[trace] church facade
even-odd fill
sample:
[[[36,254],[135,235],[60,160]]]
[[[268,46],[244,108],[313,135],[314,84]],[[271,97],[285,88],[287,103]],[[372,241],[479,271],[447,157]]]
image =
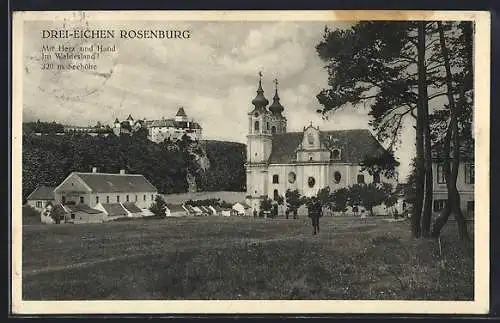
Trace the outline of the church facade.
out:
[[[381,176],[370,176],[367,171],[362,171],[360,164],[365,157],[374,157],[386,151],[368,129],[339,130],[335,131],[323,131],[311,124],[299,132],[287,132],[287,120],[283,113],[285,109],[280,102],[278,91],[278,83],[275,79],[276,88],[272,103],[268,107],[269,101],[265,98],[261,80],[259,80],[257,95],[252,101],[253,107],[248,115],[247,155],[246,170],[246,202],[254,210],[259,210],[261,200],[266,197],[276,200],[280,196],[284,197],[287,190],[298,190],[301,195],[314,196],[321,189],[328,186],[331,191],[358,183],[387,182],[395,185],[396,179],[391,179]]]

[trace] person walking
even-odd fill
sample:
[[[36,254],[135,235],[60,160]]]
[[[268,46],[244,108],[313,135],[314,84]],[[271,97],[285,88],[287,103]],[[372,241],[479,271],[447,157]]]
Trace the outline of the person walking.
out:
[[[320,202],[317,198],[313,198],[310,205],[308,209],[308,215],[311,219],[312,224],[313,228],[313,235],[315,235],[319,233],[319,220],[321,216],[322,218],[322,207]]]

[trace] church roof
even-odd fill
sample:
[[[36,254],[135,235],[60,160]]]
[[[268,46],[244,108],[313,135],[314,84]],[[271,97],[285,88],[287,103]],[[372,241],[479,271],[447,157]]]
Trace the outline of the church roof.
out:
[[[269,101],[265,98],[263,89],[262,87],[261,80],[259,80],[259,83],[256,97],[252,100],[252,104],[257,108],[259,108],[267,106],[269,103]]]
[[[129,116],[128,115],[127,120],[133,121],[134,120],[131,115],[130,113]]]
[[[320,131],[320,140],[323,142],[331,138],[337,140],[335,144],[341,151],[341,159],[337,162],[350,163],[359,163],[367,156],[375,156],[384,152],[385,149],[382,146],[371,133],[368,129],[355,129],[353,130]],[[287,164],[296,162],[296,151],[302,142],[303,136],[303,132],[287,132],[289,133],[274,134],[272,140],[272,149],[269,161],[271,163],[280,163]]]

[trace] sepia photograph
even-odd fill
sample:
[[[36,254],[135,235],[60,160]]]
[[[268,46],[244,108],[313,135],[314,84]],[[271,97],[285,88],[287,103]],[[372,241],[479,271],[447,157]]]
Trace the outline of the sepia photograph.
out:
[[[13,19],[12,196],[12,303],[17,313],[371,313],[488,313],[489,296],[489,12],[298,12],[260,11],[238,12],[74,12],[16,12]]]

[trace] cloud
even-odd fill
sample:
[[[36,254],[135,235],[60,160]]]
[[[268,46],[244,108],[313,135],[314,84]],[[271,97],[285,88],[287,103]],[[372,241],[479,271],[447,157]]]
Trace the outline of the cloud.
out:
[[[315,111],[320,107],[315,95],[327,85],[328,76],[314,48],[323,36],[324,22],[156,22],[144,22],[98,23],[106,28],[147,29],[190,29],[192,37],[187,40],[156,40],[152,39],[134,40],[103,40],[103,44],[116,45],[117,53],[102,54],[98,62],[98,72],[107,73],[113,70],[109,79],[73,71],[57,75],[40,70],[41,45],[51,42],[40,39],[41,28],[56,28],[58,23],[48,22],[26,23],[24,30],[25,72],[23,81],[24,93],[23,119],[28,120],[55,120],[68,124],[83,125],[94,124],[98,121],[111,124],[115,118],[123,119],[130,113],[136,118],[150,119],[174,116],[179,106],[184,106],[189,117],[202,123],[205,138],[245,142],[248,124],[247,114],[252,108],[251,101],[255,95],[259,70],[264,73],[263,84],[266,96],[270,102],[274,94],[273,78],[278,78],[281,99],[289,125],[289,131],[299,131],[310,122],[325,129],[367,128],[369,118],[364,111],[350,107],[337,112],[326,121]],[[56,95],[55,88],[74,95],[70,98]],[[96,89],[90,94],[85,94],[84,88]],[[331,28],[348,26],[340,24]],[[64,44],[70,44],[70,40],[64,40]]]

